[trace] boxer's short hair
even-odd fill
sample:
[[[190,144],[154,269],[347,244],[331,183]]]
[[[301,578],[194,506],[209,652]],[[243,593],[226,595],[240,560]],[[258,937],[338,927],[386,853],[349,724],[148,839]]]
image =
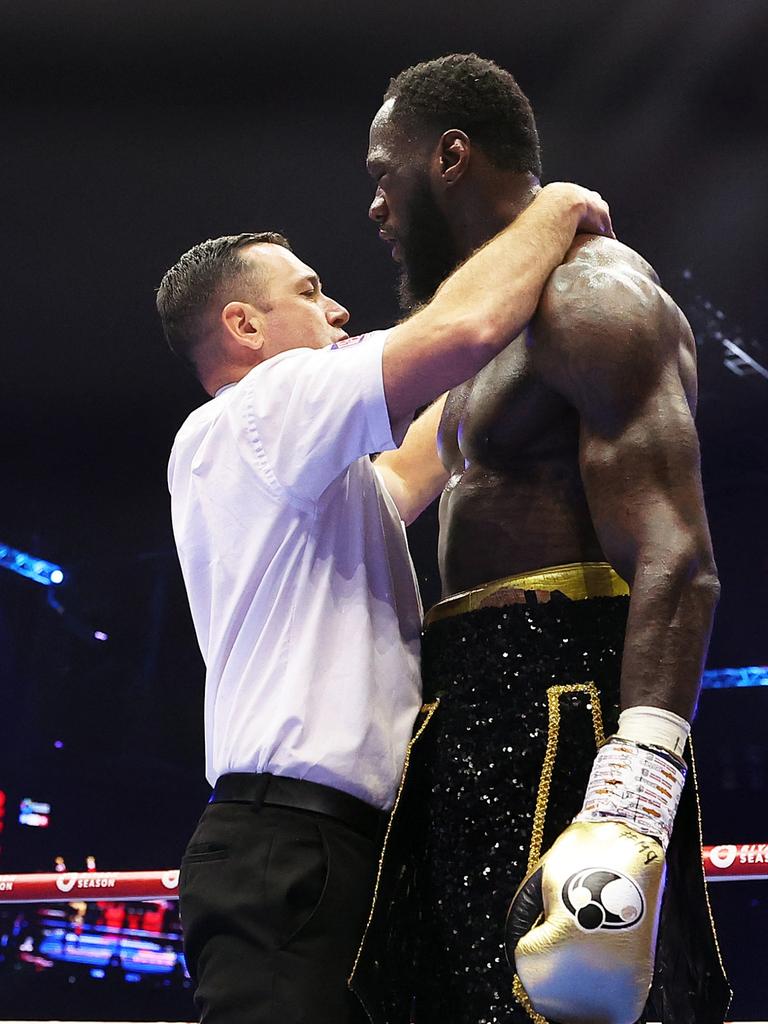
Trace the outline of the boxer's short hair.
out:
[[[472,53],[448,55],[409,67],[391,80],[384,99],[396,99],[391,114],[391,123],[411,129],[428,128],[442,132],[454,127],[463,130],[474,144],[478,144],[491,162],[502,169],[541,176],[541,156],[538,135],[531,105],[512,75],[492,61]]]
[[[290,249],[290,244],[284,236],[276,232],[248,232],[206,240],[192,247],[163,276],[157,292],[156,305],[169,347],[192,371],[196,372],[195,353],[205,334],[204,318],[214,297],[223,303],[246,296],[236,294],[239,285],[247,286],[249,295],[258,300],[265,287],[265,278],[259,276],[258,267],[247,263],[241,258],[240,251],[244,246],[263,243],[277,244]]]

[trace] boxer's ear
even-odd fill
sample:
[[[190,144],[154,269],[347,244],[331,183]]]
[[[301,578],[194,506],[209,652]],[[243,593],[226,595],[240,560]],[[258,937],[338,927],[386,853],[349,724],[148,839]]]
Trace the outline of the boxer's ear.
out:
[[[443,133],[439,141],[439,153],[440,173],[442,181],[445,186],[452,186],[462,179],[468,170],[471,153],[471,143],[466,133],[459,129],[450,129]]]

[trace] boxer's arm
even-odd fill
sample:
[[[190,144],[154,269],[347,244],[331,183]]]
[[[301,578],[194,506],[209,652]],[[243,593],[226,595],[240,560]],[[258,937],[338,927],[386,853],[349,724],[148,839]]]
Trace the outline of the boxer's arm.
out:
[[[665,708],[690,721],[694,711],[719,588],[703,500],[698,439],[689,402],[681,380],[681,366],[689,360],[692,380],[695,351],[687,322],[670,298],[646,276],[610,271],[589,276],[571,265],[557,270],[532,329],[531,355],[543,378],[570,401],[580,414],[580,468],[592,517],[605,557],[632,586],[622,670],[622,707],[642,705]]]
[[[511,224],[463,263],[440,287],[430,303],[391,331],[383,352],[383,384],[390,420],[393,424],[475,374],[518,334],[533,314],[548,276],[563,258],[577,231],[591,231],[613,236],[607,207],[596,194],[571,184],[554,183],[541,190],[529,207]]]
[[[375,465],[397,507],[403,521],[409,526],[442,491],[448,479],[448,475],[439,457],[436,443],[438,427],[446,399],[444,394],[411,424],[400,447],[392,451],[384,452],[376,458]]]
[[[702,498],[698,443],[691,413],[695,351],[689,329],[679,310],[647,274],[612,260],[606,245],[595,260],[577,260],[555,272],[531,329],[529,352],[540,377],[569,401],[580,414],[580,470],[596,531],[606,557],[632,586],[622,669],[622,706],[619,732],[597,752],[582,810],[529,873],[513,899],[507,921],[507,949],[524,996],[541,1015],[568,1024],[586,1024],[597,1019],[614,1024],[639,1018],[650,988],[664,880],[664,859],[687,769],[679,757],[695,705],[718,586]]]

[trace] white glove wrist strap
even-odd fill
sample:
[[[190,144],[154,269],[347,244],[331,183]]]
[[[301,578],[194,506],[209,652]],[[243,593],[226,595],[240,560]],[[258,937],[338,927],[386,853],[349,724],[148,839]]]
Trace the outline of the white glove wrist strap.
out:
[[[619,718],[617,735],[624,739],[632,740],[640,744],[662,747],[679,756],[682,755],[691,730],[690,724],[683,718],[668,710],[650,706],[635,706],[623,711]]]
[[[685,780],[686,769],[684,761],[665,751],[652,749],[618,737],[612,737],[598,752],[591,773],[582,809],[575,821],[617,821],[624,822],[639,832],[656,838],[666,852],[671,834],[675,815]]]

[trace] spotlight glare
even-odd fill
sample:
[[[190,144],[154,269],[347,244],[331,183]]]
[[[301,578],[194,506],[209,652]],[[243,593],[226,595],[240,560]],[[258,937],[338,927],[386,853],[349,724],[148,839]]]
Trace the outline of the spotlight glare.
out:
[[[706,689],[742,687],[768,686],[768,666],[746,666],[744,667],[725,668],[708,670],[703,673],[702,687]]]
[[[24,552],[4,544],[0,544],[0,568],[5,568],[17,573],[45,586],[58,585],[64,581],[64,573],[60,566]]]

